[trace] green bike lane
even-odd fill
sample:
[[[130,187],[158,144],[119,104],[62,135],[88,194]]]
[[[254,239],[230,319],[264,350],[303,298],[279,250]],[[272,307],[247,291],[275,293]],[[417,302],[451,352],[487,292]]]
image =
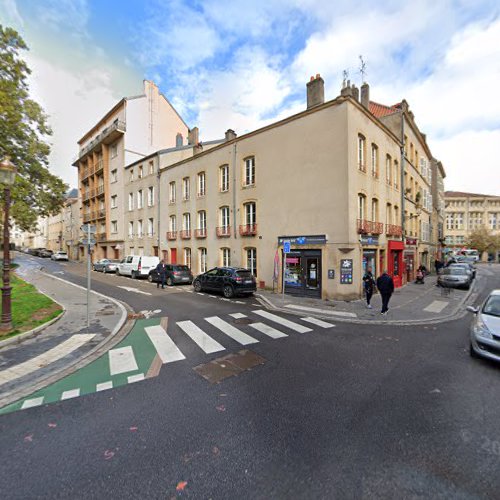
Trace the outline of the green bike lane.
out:
[[[145,328],[160,325],[161,317],[147,319],[139,319],[126,337],[112,349],[84,367],[73,373],[23,398],[0,409],[0,415],[35,406],[39,406],[96,392],[110,388],[114,388],[138,381],[145,378],[157,354],[155,347],[146,333]],[[137,365],[137,370],[111,375],[109,353],[120,348],[131,348]]]

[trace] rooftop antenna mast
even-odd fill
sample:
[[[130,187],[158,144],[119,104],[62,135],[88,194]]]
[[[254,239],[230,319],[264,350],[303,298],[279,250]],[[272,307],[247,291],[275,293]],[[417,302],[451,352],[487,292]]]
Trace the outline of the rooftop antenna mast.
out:
[[[362,55],[359,55],[360,63],[360,69],[359,71],[361,75],[362,81],[362,83],[365,83],[366,69],[366,64],[364,60]]]
[[[349,77],[349,73],[347,69],[344,69],[342,73],[343,75],[343,80],[342,87],[345,88],[347,84],[348,83],[346,83]]]

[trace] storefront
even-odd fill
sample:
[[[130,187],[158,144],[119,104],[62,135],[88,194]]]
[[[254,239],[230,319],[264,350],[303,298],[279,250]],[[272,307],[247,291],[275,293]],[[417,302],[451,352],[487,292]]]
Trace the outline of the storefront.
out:
[[[388,255],[387,256],[387,268],[389,274],[393,277],[394,285],[397,288],[402,286],[403,282],[403,257],[404,243],[400,241],[389,240],[387,246]]]
[[[416,271],[417,263],[416,259],[417,255],[417,238],[406,238],[405,243],[404,258],[406,273],[406,280],[408,283],[414,280]]]
[[[362,266],[363,274],[365,273],[367,268],[370,267],[374,276],[378,276],[381,272],[377,263],[377,249],[379,242],[377,236],[361,236],[360,241],[363,249],[362,252]]]

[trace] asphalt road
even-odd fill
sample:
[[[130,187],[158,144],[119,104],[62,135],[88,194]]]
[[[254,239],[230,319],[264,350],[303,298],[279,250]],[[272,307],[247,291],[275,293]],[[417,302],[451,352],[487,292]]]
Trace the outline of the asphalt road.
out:
[[[187,362],[165,364],[157,377],[113,390],[0,416],[0,489],[3,498],[350,498],[498,498],[500,489],[499,365],[468,357],[468,317],[454,322],[418,327],[365,326],[339,323],[332,329],[315,328],[312,332],[257,343],[247,347],[264,358],[266,363],[212,386],[191,368],[207,361],[207,355],[189,356]],[[160,308],[172,320],[201,320],[203,316],[255,310],[253,298],[237,304],[181,291],[160,291],[145,282],[137,287],[153,295],[143,295],[117,288],[118,281],[132,287],[130,279],[101,275],[95,281],[95,289],[131,303],[136,310]],[[495,269],[495,275],[482,278],[483,292],[500,286],[500,269]],[[84,280],[71,266],[62,267],[72,281]]]

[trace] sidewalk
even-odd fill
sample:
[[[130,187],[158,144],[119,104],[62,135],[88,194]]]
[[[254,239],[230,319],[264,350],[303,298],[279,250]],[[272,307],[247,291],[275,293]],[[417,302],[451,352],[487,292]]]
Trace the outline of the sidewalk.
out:
[[[259,291],[258,296],[268,307],[285,312],[306,315],[304,314],[346,322],[357,323],[384,324],[412,324],[435,323],[449,320],[462,314],[464,310],[463,304],[474,291],[480,278],[478,269],[478,279],[474,280],[470,290],[444,289],[436,286],[436,274],[427,276],[424,284],[418,285],[412,282],[396,290],[392,296],[389,306],[389,313],[385,316],[380,315],[381,305],[381,299],[380,294],[374,294],[371,303],[374,309],[368,309],[365,300],[346,301],[331,301],[286,295],[284,299],[281,294],[264,291]]]
[[[24,334],[21,339],[9,339],[0,343],[0,407],[20,398],[66,375],[97,356],[112,343],[119,340],[119,333],[127,319],[127,312],[124,306],[117,301],[103,296],[95,292],[91,292],[90,329],[86,328],[86,289],[70,283],[55,276],[42,272],[39,266],[20,256],[15,260],[20,266],[16,273],[23,279],[33,284],[37,289],[57,302],[64,308],[64,312],[57,321],[31,335]]]

